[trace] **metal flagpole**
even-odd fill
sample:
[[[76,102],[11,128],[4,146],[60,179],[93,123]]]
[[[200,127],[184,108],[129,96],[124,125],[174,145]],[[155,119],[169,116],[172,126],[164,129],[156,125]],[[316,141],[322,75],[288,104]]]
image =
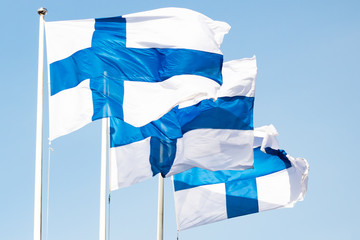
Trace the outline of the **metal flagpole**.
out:
[[[36,136],[36,145],[35,168],[35,179],[34,202],[34,233],[33,231],[34,240],[41,240],[41,236],[42,226],[41,222],[42,220],[42,167],[43,147],[42,149],[43,141],[43,86],[44,64],[44,16],[47,12],[47,8],[41,8],[37,11],[40,16],[39,25],[39,39],[38,62],[38,78],[37,101],[37,113]]]
[[[100,193],[100,205],[99,226],[99,240],[106,240],[106,198],[107,200],[106,191],[107,169],[107,161],[108,133],[108,118],[103,118],[102,121],[102,134],[101,155],[101,160]]]
[[[157,240],[163,240],[163,220],[164,202],[164,178],[159,173],[158,191],[158,217],[157,226],[158,224],[157,233]]]

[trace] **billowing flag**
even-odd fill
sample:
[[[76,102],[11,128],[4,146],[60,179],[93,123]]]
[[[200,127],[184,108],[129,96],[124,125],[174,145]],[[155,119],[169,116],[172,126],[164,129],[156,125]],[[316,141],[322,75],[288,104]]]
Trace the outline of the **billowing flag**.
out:
[[[254,147],[254,168],[240,171],[210,171],[198,168],[194,168],[179,174],[173,176],[174,184],[174,194],[178,229],[182,230],[235,217],[283,207],[293,207],[296,202],[303,200],[307,189],[307,179],[309,167],[307,161],[301,158],[294,158],[286,154],[283,150],[276,149],[272,148],[277,145],[274,128],[270,126],[261,128],[259,133],[255,128],[255,141],[257,142]],[[268,139],[269,141],[264,144],[260,141],[266,133],[266,129],[270,130]],[[265,147],[265,152],[261,151],[261,147]]]
[[[255,87],[255,82],[257,70],[255,57],[237,60],[224,63],[222,71],[223,75],[223,84],[217,93],[217,101],[206,99],[194,105],[176,107],[161,118],[142,127],[137,128],[117,119],[111,119],[110,138],[111,142],[110,155],[110,189],[114,190],[131,185],[152,177],[159,173],[166,177],[196,167],[213,170],[222,170],[229,169],[238,170],[252,167],[253,161],[253,110]]]
[[[74,131],[95,120],[105,117],[116,117],[134,126],[139,127],[159,118],[179,104],[196,99],[216,98],[216,92],[222,82],[221,71],[223,57],[220,50],[220,45],[230,26],[223,22],[215,21],[199,13],[190,10],[178,8],[166,8],[126,15],[119,17],[82,20],[46,22],[47,58],[48,56],[50,95],[49,104],[50,120],[50,140]]]

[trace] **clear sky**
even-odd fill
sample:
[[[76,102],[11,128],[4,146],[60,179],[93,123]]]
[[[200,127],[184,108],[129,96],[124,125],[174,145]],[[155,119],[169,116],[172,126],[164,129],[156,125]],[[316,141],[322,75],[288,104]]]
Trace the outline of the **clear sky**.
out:
[[[227,0],[218,1],[200,0],[153,0],[51,1],[1,0],[1,10],[0,67],[1,71],[0,166],[0,240],[24,240],[33,238],[34,173],[35,163],[36,91],[37,86],[38,16],[36,10],[42,6],[48,8],[47,21],[116,16],[163,7],[183,7],[198,11],[214,19],[228,22],[233,27],[225,38],[222,48],[225,61],[257,55],[258,72],[254,118],[255,127],[273,123],[279,132],[280,146],[293,156],[306,158],[310,165],[309,182],[307,196],[292,209],[279,209],[232,219],[187,230],[180,233],[180,240],[203,239],[357,239],[358,235],[360,207],[358,143],[359,129],[360,77],[360,2],[356,0],[329,1]],[[98,239],[99,192],[100,174],[100,142],[101,122],[94,122],[81,130],[53,141],[51,162],[49,219],[48,235],[51,240]],[[112,193],[110,232],[111,240],[130,239],[156,239],[157,195],[157,177],[143,183]],[[170,179],[165,180],[165,222],[164,239],[176,239],[176,227],[172,188]],[[48,142],[44,140],[44,207],[46,206],[48,157]],[[44,139],[48,136],[47,86],[45,92]],[[46,225],[44,220],[44,237]]]

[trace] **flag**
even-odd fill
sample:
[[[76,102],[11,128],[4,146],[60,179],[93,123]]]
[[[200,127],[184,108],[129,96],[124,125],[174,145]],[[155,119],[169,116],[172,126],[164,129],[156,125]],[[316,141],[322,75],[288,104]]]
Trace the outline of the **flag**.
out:
[[[294,158],[288,155],[282,150],[271,148],[275,146],[265,146],[265,152],[261,151],[262,143],[259,141],[265,133],[267,127],[263,127],[259,135],[256,128],[254,131],[258,144],[254,145],[254,168],[240,171],[210,171],[198,168],[194,168],[179,174],[173,176],[174,186],[174,194],[178,229],[182,230],[235,217],[283,207],[293,207],[296,202],[303,200],[307,189],[307,179],[309,167],[307,161],[302,158]],[[269,137],[274,139],[274,132],[270,125]],[[271,145],[272,142],[277,145],[276,141],[271,141],[264,144]]]
[[[179,8],[165,8],[155,10],[126,15],[118,17],[68,21],[45,22],[46,31],[47,53],[49,68],[49,83],[50,93],[49,106],[50,140],[74,131],[95,120],[105,117],[116,117],[134,126],[139,127],[159,118],[176,106],[181,103],[196,99],[215,98],[216,91],[222,83],[221,70],[223,58],[220,48],[224,35],[229,31],[230,26],[223,22],[215,21],[195,11]]]
[[[194,167],[199,167],[212,170],[222,170],[229,169],[238,170],[252,167],[253,161],[253,110],[255,87],[255,80],[257,72],[256,57],[225,62],[222,70],[223,78],[223,84],[217,93],[217,101],[206,99],[194,105],[188,106],[181,105],[173,109],[161,118],[142,127],[137,128],[118,119],[112,118],[110,126],[110,190],[114,190],[134,184],[150,178],[159,173],[165,178]]]

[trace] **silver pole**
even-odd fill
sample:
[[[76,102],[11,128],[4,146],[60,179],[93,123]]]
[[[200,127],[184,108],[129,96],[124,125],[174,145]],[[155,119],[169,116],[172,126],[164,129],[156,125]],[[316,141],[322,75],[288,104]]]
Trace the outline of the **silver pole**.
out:
[[[159,175],[158,190],[158,217],[157,226],[158,224],[157,231],[157,240],[163,240],[163,221],[164,203],[164,180],[160,173]]]
[[[43,141],[43,86],[44,64],[44,16],[47,12],[47,8],[41,8],[37,11],[40,16],[39,25],[39,39],[38,62],[38,78],[37,101],[37,113],[36,136],[36,145],[35,168],[35,179],[34,202],[34,240],[41,240],[42,224],[41,225],[42,217],[42,167],[43,147],[42,149]]]
[[[108,129],[108,119],[103,117],[102,122],[102,134],[101,155],[101,160],[100,193],[100,205],[99,226],[99,240],[106,240],[106,198],[107,200],[106,191],[107,169],[107,159],[108,133],[107,135]]]

